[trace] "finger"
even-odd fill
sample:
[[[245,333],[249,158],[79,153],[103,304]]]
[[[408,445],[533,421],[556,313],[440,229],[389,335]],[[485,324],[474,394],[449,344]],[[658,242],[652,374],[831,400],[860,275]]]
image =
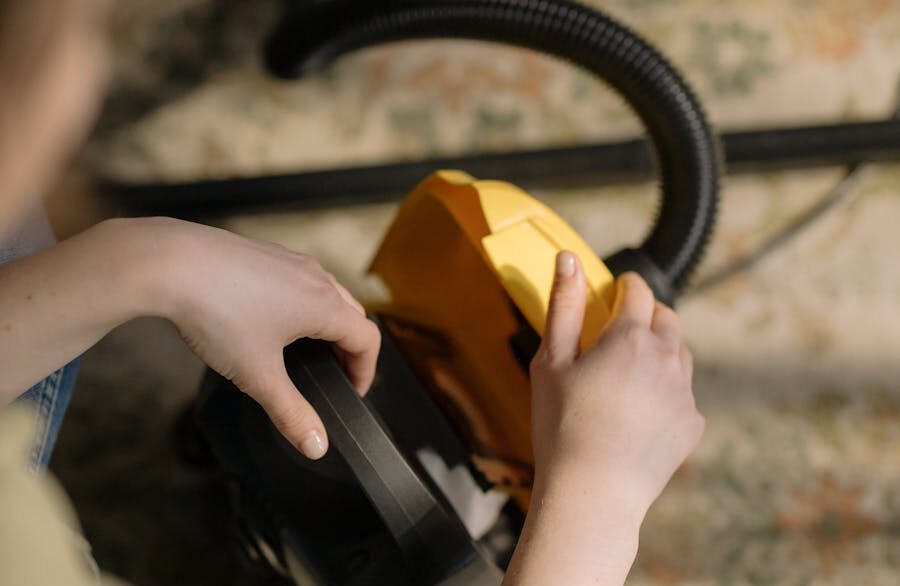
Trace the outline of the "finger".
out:
[[[562,251],[557,255],[554,281],[551,291],[544,335],[539,352],[550,362],[557,365],[569,364],[577,358],[579,350],[579,342],[584,318],[586,299],[586,286],[580,262],[572,252]]]
[[[324,269],[320,263],[313,257],[307,254],[296,252],[281,245],[265,242],[262,243],[281,254],[286,255],[293,260],[298,262],[308,270],[324,275],[326,279],[336,290],[345,301],[356,309],[362,314],[365,314],[365,309],[341,283],[337,281],[333,274]]]
[[[669,307],[659,302],[656,302],[651,324],[651,330],[674,350],[680,346],[682,339],[680,320],[676,313]]]
[[[322,328],[312,337],[332,342],[343,355],[345,367],[352,384],[361,395],[366,393],[374,380],[377,358],[379,352],[381,340],[380,332],[375,324],[352,306],[341,299],[332,310],[335,314],[326,320]]]
[[[320,418],[313,408],[295,387],[282,364],[270,384],[270,388],[263,389],[252,395],[263,408],[276,428],[293,446],[310,459],[320,459],[328,450],[328,438]]]
[[[649,328],[651,324],[655,307],[655,301],[652,291],[646,283],[636,272],[626,272],[617,279],[617,292],[613,310],[614,320],[621,322],[625,322],[636,325]]]
[[[365,315],[365,310],[361,303],[332,275],[329,273],[329,279],[336,289],[342,298],[362,315]]]

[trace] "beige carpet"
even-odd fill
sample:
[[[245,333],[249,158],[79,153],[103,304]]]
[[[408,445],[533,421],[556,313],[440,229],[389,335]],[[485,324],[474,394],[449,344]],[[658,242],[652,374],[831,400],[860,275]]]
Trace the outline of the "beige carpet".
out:
[[[894,585],[900,577],[900,248],[900,165],[869,167],[852,198],[750,271],[719,286],[685,298],[679,307],[697,363],[696,392],[709,426],[700,448],[653,509],[642,533],[641,551],[631,583],[645,585]],[[610,91],[572,68],[529,53],[477,43],[433,42],[384,47],[342,59],[325,73],[296,83],[275,82],[260,71],[254,46],[275,8],[271,4],[172,0],[139,3],[123,21],[114,92],[89,158],[96,170],[131,179],[178,179],[289,170],[444,153],[555,144],[628,136],[638,131],[636,120]],[[233,558],[224,550],[222,497],[213,478],[176,467],[170,443],[172,417],[190,399],[200,368],[163,324],[144,321],[121,330],[89,354],[55,466],[79,507],[101,564],[141,584],[249,583],[232,572]],[[882,117],[891,111],[900,73],[900,7],[896,0],[711,2],[684,0],[615,0],[601,5],[655,42],[681,68],[700,94],[715,125],[731,129]],[[313,253],[361,298],[378,292],[362,274],[395,208],[380,205],[327,211],[232,217],[218,222],[231,229]],[[726,177],[718,228],[700,276],[746,253],[801,212],[841,178],[841,169]],[[554,206],[603,254],[640,239],[654,213],[655,187],[651,184],[575,191],[547,190],[535,194]]]

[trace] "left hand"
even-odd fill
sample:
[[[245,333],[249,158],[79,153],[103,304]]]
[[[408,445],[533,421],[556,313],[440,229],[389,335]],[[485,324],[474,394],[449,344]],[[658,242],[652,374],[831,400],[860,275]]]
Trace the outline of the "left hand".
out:
[[[283,359],[283,348],[299,338],[312,338],[333,342],[351,381],[360,393],[366,392],[373,380],[380,343],[380,331],[366,316],[363,307],[313,257],[270,243],[251,240],[220,229],[169,219],[142,220],[167,252],[162,254],[163,315],[175,323],[187,344],[200,358],[260,404],[283,435],[307,457],[316,458],[323,456],[328,446],[327,434],[319,417],[288,376]]]

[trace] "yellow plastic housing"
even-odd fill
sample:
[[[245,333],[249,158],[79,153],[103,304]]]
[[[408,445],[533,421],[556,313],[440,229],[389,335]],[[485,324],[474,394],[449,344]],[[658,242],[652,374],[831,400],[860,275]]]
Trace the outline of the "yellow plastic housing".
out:
[[[472,185],[478,193],[481,206],[491,232],[481,240],[487,257],[507,292],[534,329],[543,336],[555,267],[555,257],[561,250],[569,250],[576,254],[581,262],[588,285],[588,296],[581,340],[582,349],[594,342],[609,318],[613,277],[609,270],[577,233],[548,207],[510,184],[497,181],[476,181]]]
[[[521,353],[516,353],[516,341],[528,338],[528,329],[543,334],[557,253],[567,249],[578,255],[585,272],[589,292],[581,345],[585,347],[593,342],[609,319],[613,290],[611,273],[580,236],[550,209],[511,184],[495,181],[478,181],[462,171],[439,171],[423,181],[404,201],[370,268],[390,290],[390,301],[375,309],[434,399],[439,404],[469,448],[475,465],[493,482],[513,495],[523,508],[527,507],[533,473],[530,430],[530,387]]]

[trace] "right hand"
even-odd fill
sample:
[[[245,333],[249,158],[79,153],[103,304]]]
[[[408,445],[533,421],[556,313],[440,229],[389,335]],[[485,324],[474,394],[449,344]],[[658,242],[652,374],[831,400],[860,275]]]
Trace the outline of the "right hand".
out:
[[[677,468],[694,449],[702,435],[706,422],[696,409],[692,389],[692,357],[683,341],[678,316],[669,308],[655,300],[647,284],[634,272],[619,276],[613,316],[594,346],[580,354],[579,345],[586,300],[586,283],[580,263],[572,252],[561,252],[557,258],[557,267],[544,337],[531,366],[533,435],[537,483],[557,475],[577,476],[579,482],[600,483],[630,497],[635,508],[643,514],[662,491]]]

